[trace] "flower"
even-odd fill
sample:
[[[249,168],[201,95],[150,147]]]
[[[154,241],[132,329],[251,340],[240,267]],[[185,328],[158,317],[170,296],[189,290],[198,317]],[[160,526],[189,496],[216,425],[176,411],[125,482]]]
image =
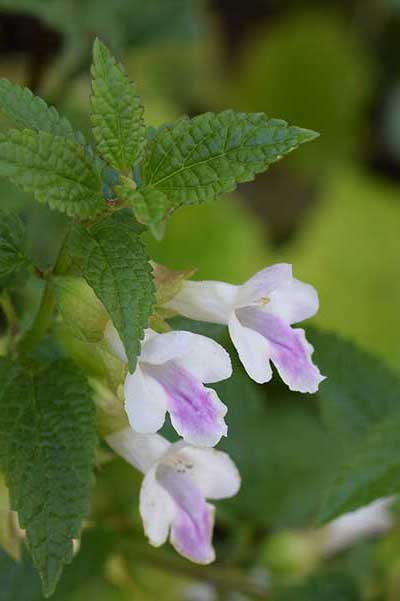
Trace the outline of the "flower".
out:
[[[302,392],[316,392],[320,383],[324,378],[310,359],[314,348],[306,341],[304,329],[293,329],[291,325],[310,317],[318,311],[319,304],[317,292],[312,286],[293,278],[291,265],[283,263],[271,266],[259,272],[242,285],[236,286],[221,282],[207,281],[194,282],[184,281],[177,295],[164,306],[189,318],[228,325],[231,339],[249,376],[258,383],[268,382],[272,376],[270,361],[274,364],[283,380],[291,390]]]
[[[138,433],[155,433],[164,425],[166,411],[169,411],[172,424],[175,429],[187,442],[202,446],[214,446],[228,432],[224,419],[227,409],[215,391],[202,385],[229,378],[232,372],[231,362],[228,353],[218,344],[207,337],[183,331],[174,331],[159,334],[148,328],[145,333],[137,368],[133,374],[127,373],[124,387],[125,399],[125,407],[131,427]],[[105,328],[105,336],[113,353],[123,361],[127,361],[123,345],[117,332],[110,322]]]
[[[199,448],[180,442],[172,444],[158,434],[139,434],[128,428],[110,435],[106,439],[111,448],[128,462],[145,474],[140,493],[140,511],[146,535],[152,545],[159,546],[165,543],[169,535],[171,543],[180,554],[197,563],[206,564],[211,562],[216,558],[212,543],[215,507],[207,503],[205,499],[220,499],[234,496],[240,488],[240,476],[235,465],[226,453],[212,449]]]

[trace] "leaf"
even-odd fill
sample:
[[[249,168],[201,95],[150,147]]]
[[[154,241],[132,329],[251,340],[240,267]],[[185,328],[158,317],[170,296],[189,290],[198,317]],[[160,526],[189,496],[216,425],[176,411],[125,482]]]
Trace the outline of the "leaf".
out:
[[[366,434],[371,426],[398,408],[400,396],[400,376],[390,369],[381,359],[361,349],[356,345],[333,334],[315,330],[309,328],[308,336],[315,349],[314,360],[324,374],[329,377],[320,385],[319,397],[323,420],[330,429],[341,434],[345,442],[352,441]]]
[[[40,581],[31,563],[26,557],[22,563],[15,561],[2,550],[0,550],[0,579],[1,583],[0,592],[0,601],[42,601],[43,598],[41,592]]]
[[[330,489],[320,515],[320,521],[323,523],[330,520],[343,513],[352,511],[379,498],[393,495],[400,494],[400,414],[399,410],[394,414],[389,416],[372,427],[367,435],[353,450],[346,464]]]
[[[48,203],[50,207],[66,213],[71,216],[86,217],[100,212],[103,208],[102,185],[101,179],[95,164],[87,155],[83,147],[70,140],[55,136],[46,132],[37,132],[32,130],[12,131],[0,135],[0,176],[7,177],[14,183],[26,191],[34,193],[35,197],[39,202]]]
[[[133,165],[142,159],[145,143],[145,128],[143,118],[144,110],[140,99],[137,95],[136,86],[128,80],[122,65],[118,64],[104,45],[96,38],[93,51],[91,111],[91,120],[98,151],[107,162],[115,168],[124,171],[132,169]]]
[[[18,86],[3,78],[0,81],[0,110],[4,112],[9,118],[15,122],[18,127],[47,132],[57,136],[64,137],[83,145],[85,144],[85,140],[81,132],[74,131],[71,124],[65,117],[61,117],[57,111],[53,106],[49,107],[43,99],[35,95],[27,88]]]
[[[86,380],[71,362],[64,360],[56,361],[47,368],[32,375],[17,364],[5,359],[0,360],[0,462],[10,493],[10,506],[18,512],[20,526],[26,530],[26,540],[34,563],[42,579],[44,595],[52,595],[64,565],[72,560],[72,539],[79,537],[82,521],[88,513],[96,440],[94,407]]]
[[[25,226],[19,217],[14,214],[7,214],[0,210],[0,278],[7,276],[23,267],[28,261],[26,254],[26,231]]]
[[[168,200],[166,195],[156,189],[143,187],[139,190],[135,189],[133,181],[128,178],[121,176],[122,183],[116,186],[115,190],[119,198],[132,208],[138,221],[148,226],[150,230],[156,239],[160,240],[164,230],[164,226],[163,222],[167,213],[168,205]]]
[[[142,177],[145,184],[167,195],[172,208],[176,208],[183,204],[191,204],[213,199],[223,193],[234,190],[238,183],[251,181],[256,174],[267,169],[269,165],[275,162],[304,142],[314,139],[318,135],[308,130],[288,126],[285,121],[269,118],[263,113],[241,113],[229,110],[221,113],[207,113],[191,119],[185,118],[170,126],[161,127],[148,142],[142,173]]]
[[[330,571],[314,574],[303,584],[295,586],[283,586],[273,591],[273,598],[277,601],[361,601],[357,584],[351,575],[346,571],[336,569]]]
[[[76,225],[70,233],[68,243],[68,252],[76,268],[92,288],[107,310],[123,342],[128,359],[130,372],[135,370],[136,358],[140,351],[140,342],[143,337],[154,302],[154,288],[151,268],[144,245],[139,237],[137,224],[128,211],[120,211],[102,220],[87,231],[82,226]]]

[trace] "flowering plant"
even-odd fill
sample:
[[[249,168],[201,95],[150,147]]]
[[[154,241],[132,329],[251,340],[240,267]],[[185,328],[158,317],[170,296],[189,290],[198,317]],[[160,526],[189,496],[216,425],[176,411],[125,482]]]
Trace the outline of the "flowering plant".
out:
[[[212,200],[250,180],[302,144],[314,139],[318,134],[260,114],[227,111],[184,118],[156,129],[146,127],[143,108],[136,87],[99,39],[93,50],[91,118],[94,146],[63,117],[27,89],[0,80],[0,108],[17,127],[0,135],[0,175],[66,217],[67,229],[54,264],[43,270],[31,255],[26,242],[26,224],[15,214],[0,215],[0,273],[2,280],[2,307],[8,323],[0,361],[0,464],[23,538],[42,580],[44,595],[52,595],[65,565],[71,561],[83,528],[90,529],[89,502],[95,470],[115,452],[144,475],[138,500],[144,531],[151,545],[159,546],[169,540],[177,552],[193,562],[208,564],[214,560],[213,534],[215,507],[207,501],[235,497],[240,489],[241,458],[230,438],[230,413],[237,422],[237,405],[252,404],[253,382],[277,386],[278,377],[292,392],[315,394],[327,375],[327,386],[321,392],[326,414],[349,412],[358,403],[357,391],[343,409],[356,384],[347,382],[347,369],[358,369],[362,378],[375,372],[374,361],[335,337],[311,330],[312,345],[301,328],[293,326],[317,314],[319,303],[316,288],[295,278],[288,262],[267,266],[239,286],[224,282],[191,280],[192,272],[173,271],[152,261],[143,238],[147,232],[161,240],[170,216],[181,207]],[[387,461],[377,462],[364,487],[363,468],[370,456],[360,442],[355,461],[333,486],[321,514],[322,522],[398,490],[386,479]],[[13,305],[13,285],[19,277],[38,279],[43,290],[35,318],[28,325]],[[380,423],[378,432],[368,433],[370,449],[379,456],[383,436],[386,445],[394,444],[393,421]],[[218,340],[213,339],[204,323],[220,324]],[[360,424],[370,417],[360,401]],[[313,344],[322,360],[313,362]],[[236,352],[247,376],[237,366]],[[165,424],[167,413],[172,429]],[[225,450],[214,449],[220,442]]]

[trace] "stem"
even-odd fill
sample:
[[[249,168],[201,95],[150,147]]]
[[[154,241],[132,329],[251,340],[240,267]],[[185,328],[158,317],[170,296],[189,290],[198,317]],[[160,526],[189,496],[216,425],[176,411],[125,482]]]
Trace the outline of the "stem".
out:
[[[142,560],[145,562],[164,570],[213,584],[219,591],[233,591],[248,595],[255,599],[264,601],[269,598],[263,587],[254,582],[242,573],[234,569],[220,566],[204,566],[186,563],[178,558],[174,558],[160,551],[154,551],[147,546],[130,541],[126,541],[124,547],[130,555],[134,555],[136,561]]]
[[[51,281],[47,280],[38,311],[34,320],[30,328],[19,341],[18,347],[19,353],[28,353],[33,350],[36,345],[45,334],[51,323],[56,304],[56,299],[53,287]],[[63,272],[65,261],[64,250],[65,240],[61,246],[60,251],[52,272],[55,275]]]

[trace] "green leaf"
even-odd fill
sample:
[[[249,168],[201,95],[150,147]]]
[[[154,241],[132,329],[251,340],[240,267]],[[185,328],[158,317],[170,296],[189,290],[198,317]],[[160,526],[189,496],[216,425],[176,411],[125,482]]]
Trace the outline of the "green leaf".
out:
[[[114,188],[120,200],[132,207],[136,217],[139,222],[147,225],[156,239],[160,240],[162,236],[164,228],[164,221],[168,207],[168,200],[166,195],[156,189],[143,187],[139,190],[134,188],[134,182],[128,178],[121,176],[122,183]]]
[[[400,414],[398,410],[394,415],[390,415],[371,428],[369,432],[353,450],[347,462],[329,492],[320,515],[321,522],[326,522],[343,513],[354,510],[379,498],[394,495],[400,494]]]
[[[234,190],[238,183],[251,181],[256,174],[267,169],[269,165],[275,162],[304,142],[314,139],[318,135],[311,131],[289,126],[285,121],[269,118],[263,113],[241,113],[229,110],[218,114],[208,113],[189,119],[185,118],[172,125],[160,128],[152,139],[148,141],[146,155],[143,165],[142,177],[145,184],[167,195],[172,208],[176,208],[183,204],[197,203],[215,198],[220,194]]]
[[[50,207],[66,213],[71,216],[86,217],[100,212],[103,208],[102,185],[100,176],[94,163],[87,155],[83,147],[70,140],[55,136],[46,132],[37,132],[32,130],[12,131],[0,135],[0,175],[6,177],[26,191],[34,193],[35,197],[39,202],[48,203]]]
[[[99,153],[114,168],[124,171],[132,169],[133,164],[141,160],[145,145],[145,128],[143,118],[143,109],[134,84],[128,80],[122,65],[118,64],[104,45],[96,38],[93,51],[91,113],[93,131]]]
[[[28,261],[26,254],[26,229],[24,224],[18,216],[14,214],[7,214],[0,210],[0,278],[5,277],[24,266]]]
[[[151,268],[144,245],[138,235],[137,224],[129,211],[120,211],[94,225],[89,231],[76,224],[71,232],[68,241],[68,251],[75,267],[93,289],[107,310],[123,342],[128,359],[130,372],[135,370],[136,358],[140,351],[140,342],[143,337],[154,302],[154,288]]]
[[[10,506],[18,512],[21,527],[26,530],[26,540],[34,563],[42,579],[44,595],[51,595],[62,572],[63,564],[70,562],[73,554],[72,539],[79,537],[82,522],[88,511],[96,442],[94,407],[86,380],[72,363],[64,360],[56,361],[44,370],[31,374],[17,364],[5,359],[0,360],[0,462],[10,493]]]
[[[26,557],[21,563],[14,560],[2,550],[0,550],[0,579],[1,583],[0,592],[0,601],[42,601],[43,598],[41,592],[40,581],[38,576],[31,563]]]
[[[381,359],[361,349],[354,344],[332,334],[309,329],[308,336],[315,349],[314,360],[324,374],[329,377],[321,384],[319,394],[322,417],[327,427],[343,436],[345,444],[368,433],[369,427],[398,409],[400,396],[400,376],[390,369]]]
[[[0,110],[4,112],[9,118],[15,122],[18,127],[47,132],[57,136],[64,137],[83,145],[85,144],[85,140],[81,132],[74,131],[69,121],[65,117],[61,117],[53,106],[49,107],[43,99],[35,95],[27,88],[16,85],[5,79],[0,79]]]

